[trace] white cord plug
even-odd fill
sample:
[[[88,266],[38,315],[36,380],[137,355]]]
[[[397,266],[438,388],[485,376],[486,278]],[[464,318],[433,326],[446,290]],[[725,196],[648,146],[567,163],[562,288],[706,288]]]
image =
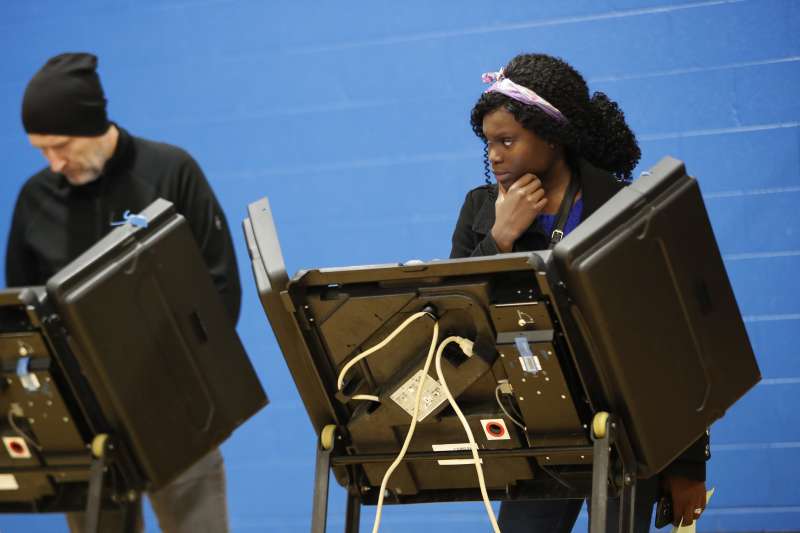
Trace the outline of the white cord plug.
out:
[[[455,337],[454,339],[461,349],[464,354],[471,358],[474,353],[473,350],[474,346],[474,342],[468,339],[461,337]]]
[[[10,404],[10,406],[9,413],[13,416],[20,418],[24,417],[24,412],[22,408],[18,403],[15,402]]]
[[[499,392],[503,394],[513,394],[513,388],[509,381],[505,379],[503,379],[498,381]]]
[[[35,439],[24,432],[15,422],[15,417],[22,418],[24,417],[24,412],[22,407],[17,403],[11,403],[7,415],[7,420],[9,425],[17,435],[18,435],[37,450],[41,451],[42,447]]]

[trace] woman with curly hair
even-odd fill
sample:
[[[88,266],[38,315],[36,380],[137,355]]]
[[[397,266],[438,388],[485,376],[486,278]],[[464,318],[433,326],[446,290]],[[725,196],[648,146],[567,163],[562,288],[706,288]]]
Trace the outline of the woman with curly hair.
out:
[[[484,81],[493,83],[481,96],[471,112],[471,124],[475,134],[485,142],[485,166],[486,184],[469,191],[463,204],[452,239],[451,258],[492,255],[499,253],[549,249],[626,185],[641,155],[636,139],[617,104],[602,93],[596,92],[590,96],[586,82],[576,70],[561,59],[541,54],[523,54],[514,58],[499,72],[484,75]],[[689,525],[705,508],[705,462],[708,457],[708,436],[698,441],[660,475],[661,487],[672,498],[675,524]],[[544,531],[549,532],[571,531],[582,505],[582,500],[504,501],[500,513],[500,524],[505,533]],[[638,482],[634,525],[635,531],[649,531],[653,504],[659,491],[659,479]],[[617,516],[612,498],[609,510],[609,531],[615,531]]]
[[[469,191],[454,234],[451,257],[481,256],[504,252],[548,249],[554,219],[571,182],[577,187],[563,234],[567,233],[624,186],[640,157],[638,145],[618,106],[601,93],[596,93],[590,98],[587,86],[580,74],[562,60],[547,55],[528,54],[515,57],[501,72],[483,75],[494,83],[480,98],[472,111],[471,122],[473,130],[485,143],[486,186]],[[497,185],[491,183],[489,170],[495,174]]]

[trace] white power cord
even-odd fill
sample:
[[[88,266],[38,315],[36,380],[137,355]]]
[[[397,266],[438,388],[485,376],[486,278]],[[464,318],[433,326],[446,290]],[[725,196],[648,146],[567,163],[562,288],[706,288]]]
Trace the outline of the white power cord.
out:
[[[343,368],[339,374],[337,381],[337,389],[340,390],[342,389],[345,376],[350,368],[366,357],[388,345],[394,338],[414,321],[424,316],[432,317],[431,313],[425,311],[421,311],[414,314],[409,317],[388,336],[383,341],[363,352],[349,361]]]
[[[436,373],[449,403],[462,423],[468,438],[478,478],[481,493],[486,510],[493,529],[494,533],[501,533],[493,509],[489,500],[480,459],[477,450],[477,445],[470,427],[467,421],[452,395],[448,387],[441,368],[441,357],[445,347],[449,344],[455,342],[457,342],[467,356],[472,356],[472,352],[473,342],[458,336],[452,336],[445,339],[439,346],[436,353],[435,362]],[[373,533],[377,533],[374,529]]]
[[[521,428],[525,431],[528,431],[525,425],[519,421],[507,411],[500,398],[500,392],[502,392],[504,387],[510,387],[507,382],[498,384],[495,390],[495,398],[498,405],[504,414],[515,424]]]
[[[360,400],[371,401],[375,402],[380,403],[380,399],[379,397],[375,395],[363,394],[358,394],[360,395],[355,395],[350,398],[353,400]]]
[[[467,421],[454,399],[445,381],[441,368],[441,357],[445,347],[451,343],[457,343],[467,356],[472,356],[473,342],[462,337],[452,336],[445,339],[435,350],[439,329],[438,320],[436,320],[429,350],[423,369],[419,386],[416,394],[411,423],[402,447],[399,453],[384,475],[381,484],[372,533],[378,533],[382,514],[382,508],[388,482],[392,474],[403,460],[411,441],[416,425],[425,381],[435,352],[435,360],[436,372],[449,403],[453,407],[467,434],[478,478],[481,493],[486,510],[493,528],[494,533],[501,533],[493,510],[489,500],[480,459],[477,452],[477,444]],[[350,360],[340,371],[337,381],[337,388],[341,391],[347,372],[358,362],[386,346],[400,333],[413,322],[423,316],[433,316],[428,312],[422,311],[412,315],[408,318],[381,342]],[[375,397],[368,395],[358,395],[359,399],[375,401]]]
[[[411,423],[402,447],[396,458],[387,470],[382,480],[376,509],[376,513],[372,533],[378,533],[379,529],[384,498],[389,479],[392,474],[402,461],[410,444],[418,418],[424,384],[428,376],[428,372],[433,358],[438,338],[439,329],[438,320],[434,324],[432,339],[422,372],[422,375],[417,389]]]
[[[42,447],[34,438],[23,431],[16,423],[14,417],[16,416],[23,417],[24,413],[21,407],[17,403],[12,403],[11,407],[7,413],[7,420],[10,426],[14,431],[18,435],[29,444],[41,452]]]

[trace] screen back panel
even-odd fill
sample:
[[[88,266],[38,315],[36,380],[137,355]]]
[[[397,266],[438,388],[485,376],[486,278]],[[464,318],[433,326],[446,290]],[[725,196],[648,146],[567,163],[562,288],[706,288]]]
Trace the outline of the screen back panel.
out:
[[[610,200],[555,247],[553,255],[558,277],[565,282],[571,303],[563,311],[587,349],[602,386],[606,404],[597,406],[620,414],[637,451],[642,476],[655,474],[672,461],[761,378],[706,212],[697,182],[686,174],[682,162],[668,158]]]
[[[47,290],[65,324],[75,354],[111,425],[125,437],[153,490],[164,485],[220,443],[238,426],[267,403],[266,396],[215,288],[186,221],[166,201],[158,200],[142,213],[150,222],[145,229],[126,225],[117,228],[47,282]]]
[[[320,433],[325,425],[333,423],[342,423],[342,414],[331,401],[324,388],[320,386],[320,379],[316,369],[312,366],[310,353],[294,319],[292,305],[286,294],[289,278],[287,274],[269,201],[266,197],[248,205],[248,217],[243,220],[243,230],[248,249],[253,273],[260,300],[299,392],[316,433]]]

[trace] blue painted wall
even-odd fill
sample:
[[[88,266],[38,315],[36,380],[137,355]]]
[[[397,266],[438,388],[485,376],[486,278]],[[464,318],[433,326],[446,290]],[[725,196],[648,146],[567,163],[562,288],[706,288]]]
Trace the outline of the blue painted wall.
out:
[[[482,181],[482,148],[468,126],[469,110],[482,89],[479,73],[498,68],[519,51],[542,51],[562,56],[581,70],[594,90],[602,90],[619,102],[643,145],[642,171],[666,154],[681,158],[700,181],[720,246],[765,379],[714,427],[709,480],[719,490],[699,529],[705,531],[800,530],[800,413],[800,303],[800,219],[796,210],[800,193],[800,5],[797,0],[633,0],[402,2],[318,2],[239,0],[3,0],[0,9],[0,150],[3,176],[0,197],[0,248],[4,251],[13,201],[23,180],[42,165],[41,157],[26,144],[19,118],[19,104],[26,81],[48,57],[63,51],[88,50],[98,54],[112,118],[135,134],[184,146],[200,160],[233,225],[244,286],[244,308],[238,330],[274,402],[223,446],[228,467],[231,522],[234,531],[306,531],[309,525],[314,436],[258,302],[239,228],[247,203],[267,194],[271,199],[290,272],[307,267],[373,263],[447,256],[452,227],[465,191]],[[382,531],[487,531],[480,503],[388,509]],[[62,531],[60,516],[0,516],[0,532]],[[342,493],[337,489],[329,517],[334,531],[343,523]],[[371,524],[372,508],[364,511],[364,531]],[[149,514],[148,531],[158,530]]]

